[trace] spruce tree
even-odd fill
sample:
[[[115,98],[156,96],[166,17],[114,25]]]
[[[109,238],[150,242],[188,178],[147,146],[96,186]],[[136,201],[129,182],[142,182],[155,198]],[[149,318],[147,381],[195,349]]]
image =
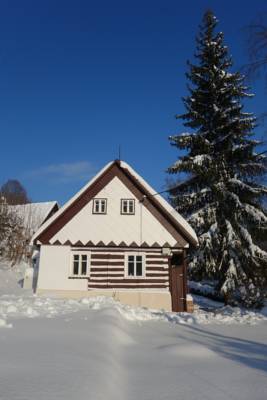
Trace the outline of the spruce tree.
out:
[[[244,78],[239,72],[231,72],[232,60],[223,41],[223,34],[216,31],[217,19],[210,10],[204,14],[197,41],[196,64],[189,63],[189,72],[186,76],[191,83],[189,87],[189,96],[183,99],[186,110],[184,114],[176,117],[183,119],[185,127],[190,128],[188,132],[169,137],[171,144],[181,150],[183,155],[168,170],[169,174],[186,173],[186,179],[170,192],[170,198],[177,211],[187,218],[198,234],[200,244],[198,249],[192,253],[189,263],[189,272],[193,279],[210,279],[214,281],[217,293],[222,294],[228,304],[242,303],[247,306],[261,306],[266,293],[267,273],[267,253],[261,248],[261,243],[267,236],[267,216],[262,203],[267,193],[267,187],[260,183],[262,177],[267,171],[266,155],[255,150],[262,143],[254,138],[255,119],[252,114],[243,111],[245,98],[252,97],[244,83]]]

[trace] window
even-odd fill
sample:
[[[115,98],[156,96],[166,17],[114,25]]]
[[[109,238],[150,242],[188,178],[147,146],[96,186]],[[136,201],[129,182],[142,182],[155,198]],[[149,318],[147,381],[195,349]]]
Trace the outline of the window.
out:
[[[79,253],[74,253],[73,255],[72,253],[71,273],[72,276],[89,276],[89,254]]]
[[[121,199],[121,214],[127,214],[131,215],[135,214],[135,200],[133,199]]]
[[[125,270],[127,278],[128,277],[144,277],[145,275],[145,256],[141,254],[127,254],[126,257]]]
[[[107,199],[93,199],[93,213],[96,214],[106,214],[107,210]]]

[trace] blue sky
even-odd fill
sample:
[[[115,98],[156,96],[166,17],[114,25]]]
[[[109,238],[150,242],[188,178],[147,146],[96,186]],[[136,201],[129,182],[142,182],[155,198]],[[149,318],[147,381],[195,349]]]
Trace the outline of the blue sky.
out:
[[[183,112],[182,96],[187,95],[185,74],[187,59],[193,60],[196,33],[204,11],[210,7],[220,20],[219,29],[225,32],[225,40],[234,59],[234,69],[239,69],[247,60],[246,35],[243,28],[267,10],[267,1],[246,2],[239,0],[232,1],[166,0],[105,1],[75,0],[54,1],[2,0],[0,4],[0,127],[1,137],[0,184],[11,178],[19,179],[24,185],[33,201],[57,200],[62,204],[81,187],[95,173],[109,161],[118,157],[118,149],[120,144],[122,158],[133,166],[155,189],[162,190],[166,178],[165,169],[177,159],[177,151],[169,145],[168,136],[184,130],[181,122],[174,119],[174,115]],[[252,87],[256,97],[248,103],[247,110],[260,114],[266,107],[266,88],[260,79]],[[258,136],[263,134],[265,127],[259,126],[256,132]]]

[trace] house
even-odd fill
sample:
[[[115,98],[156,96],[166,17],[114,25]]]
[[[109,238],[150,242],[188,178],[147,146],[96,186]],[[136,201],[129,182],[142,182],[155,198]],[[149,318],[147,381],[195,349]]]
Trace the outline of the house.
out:
[[[28,245],[31,238],[41,225],[45,222],[59,209],[59,205],[55,200],[50,202],[46,202],[30,203],[18,205],[8,205],[8,210],[15,218],[16,224],[22,228],[22,236],[19,241],[19,244],[24,255],[30,257],[32,252],[29,245]],[[35,258],[33,258],[33,263],[35,262]]]
[[[39,294],[48,292],[65,297],[79,297],[105,295],[110,296],[124,303],[129,304],[175,311],[184,311],[188,309],[186,271],[186,252],[190,246],[198,246],[198,240],[194,231],[186,221],[125,162],[116,160],[107,165],[36,232],[31,242],[40,248],[40,257],[37,290]]]
[[[36,232],[41,225],[45,222],[59,209],[59,204],[55,201],[48,202],[44,202],[30,203],[18,205],[9,205],[8,207],[11,213],[15,214],[21,223],[24,228],[29,234],[31,236]]]

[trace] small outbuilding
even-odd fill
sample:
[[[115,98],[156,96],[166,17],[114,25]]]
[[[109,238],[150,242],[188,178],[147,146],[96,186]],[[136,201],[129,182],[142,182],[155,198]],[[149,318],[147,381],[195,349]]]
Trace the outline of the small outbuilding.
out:
[[[37,293],[51,293],[64,297],[110,296],[124,303],[128,304],[175,311],[186,311],[193,306],[187,295],[186,254],[190,246],[198,246],[198,240],[194,231],[184,218],[175,211],[165,199],[154,191],[126,162],[116,160],[106,165],[93,179],[40,227],[33,237],[32,242],[40,251]]]

